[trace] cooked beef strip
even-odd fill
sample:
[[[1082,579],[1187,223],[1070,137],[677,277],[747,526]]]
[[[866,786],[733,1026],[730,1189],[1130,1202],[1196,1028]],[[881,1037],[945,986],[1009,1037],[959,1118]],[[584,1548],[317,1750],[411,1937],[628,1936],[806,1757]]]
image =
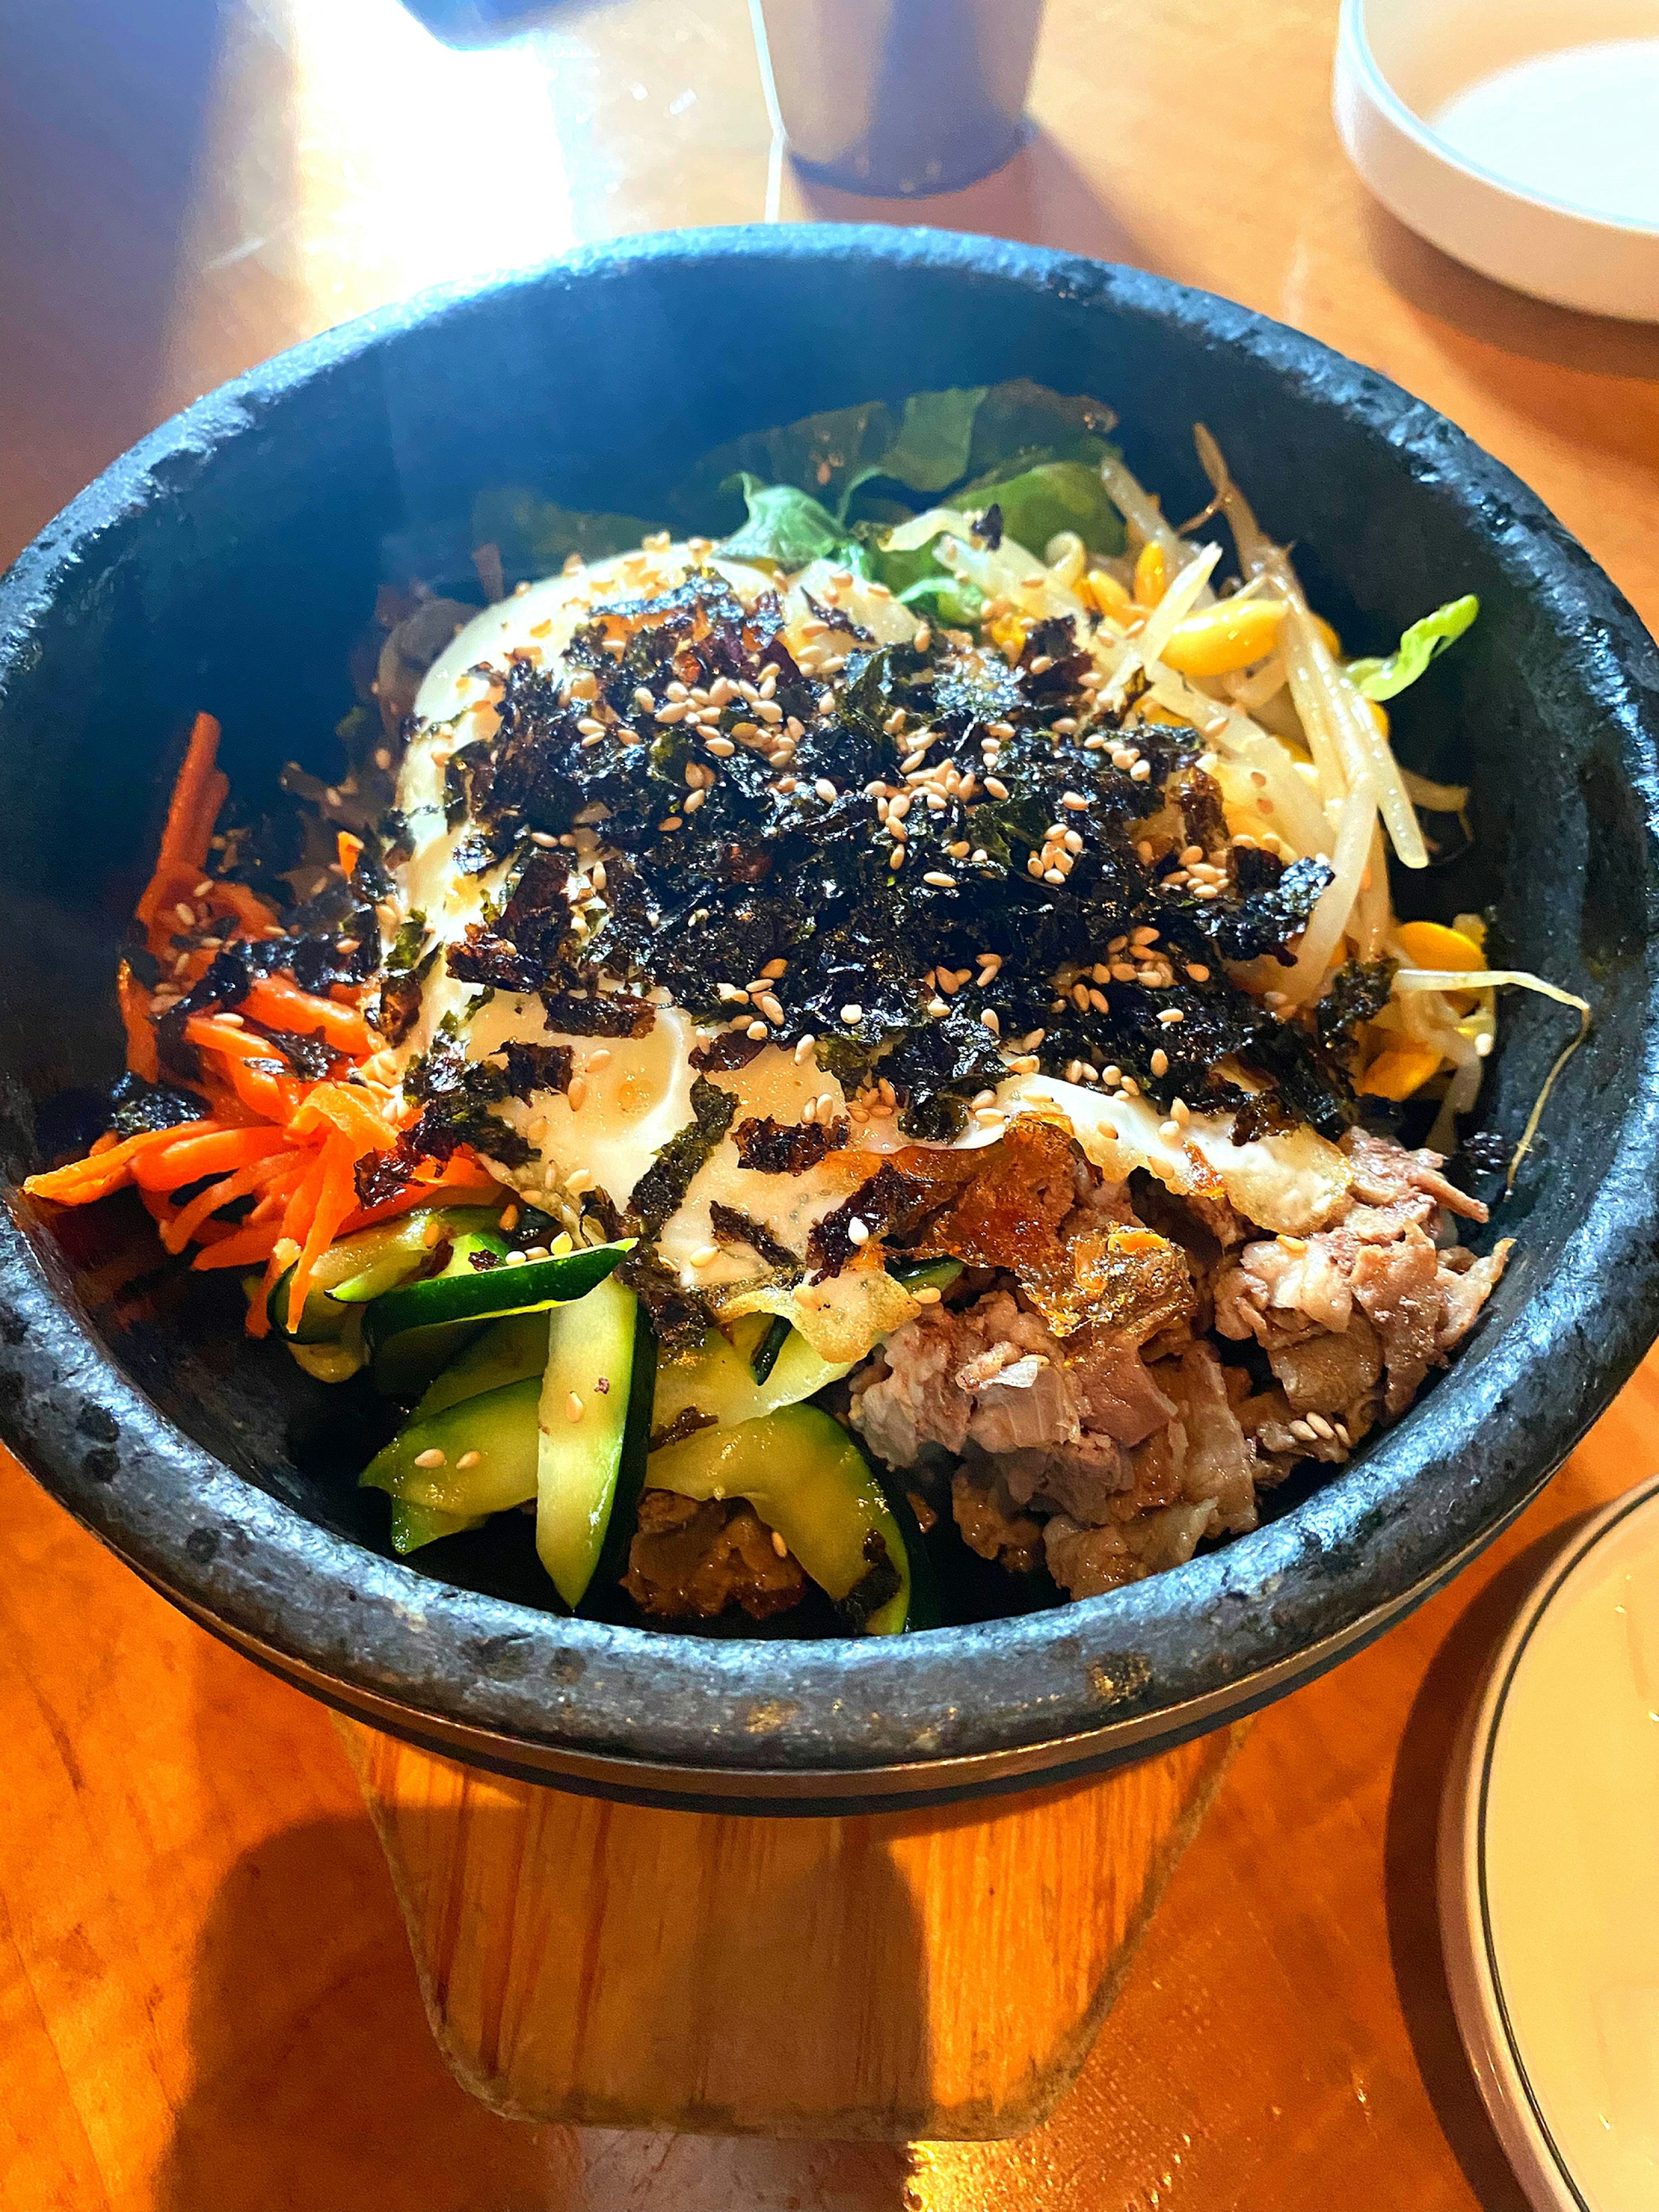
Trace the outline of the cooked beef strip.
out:
[[[734,1602],[757,1621],[788,1609],[801,1601],[805,1590],[805,1573],[793,1554],[778,1555],[768,1530],[747,1503],[740,1500],[696,1502],[670,1492],[647,1489],[643,1494],[623,1585],[643,1613],[654,1619],[715,1618]]]

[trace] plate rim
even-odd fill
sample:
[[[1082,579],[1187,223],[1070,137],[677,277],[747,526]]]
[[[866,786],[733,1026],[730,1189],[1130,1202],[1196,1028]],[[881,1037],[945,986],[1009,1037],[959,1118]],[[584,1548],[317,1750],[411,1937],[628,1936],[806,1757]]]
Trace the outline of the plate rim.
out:
[[[1549,2124],[1510,2014],[1492,1924],[1486,1850],[1492,1774],[1499,1732],[1522,1662],[1544,1619],[1570,1583],[1605,1540],[1636,1514],[1659,1507],[1659,1472],[1654,1472],[1593,1513],[1545,1566],[1492,1657],[1463,1725],[1443,1789],[1438,1846],[1438,1899],[1449,1988],[1462,2042],[1490,2118],[1522,2186],[1542,2212],[1606,2212],[1586,2197]]]

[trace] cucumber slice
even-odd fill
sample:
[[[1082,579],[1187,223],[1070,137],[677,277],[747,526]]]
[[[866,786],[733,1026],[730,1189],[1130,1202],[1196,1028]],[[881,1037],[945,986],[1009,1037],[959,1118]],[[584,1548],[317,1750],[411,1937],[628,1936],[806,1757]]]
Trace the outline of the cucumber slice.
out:
[[[607,1584],[620,1571],[635,1522],[648,1449],[656,1363],[656,1341],[648,1317],[633,1291],[608,1277],[581,1297],[555,1312],[540,1403],[537,1531],[538,1553],[563,1601],[574,1611],[596,1580]]]
[[[483,1517],[449,1514],[408,1503],[395,1498],[392,1500],[391,1540],[394,1553],[402,1557],[444,1537],[465,1532],[483,1525]]]
[[[744,1497],[767,1525],[778,1532],[807,1573],[837,1602],[848,1600],[880,1558],[871,1539],[878,1537],[899,1579],[899,1589],[861,1621],[861,1633],[897,1633],[910,1625],[913,1568],[906,1540],[879,1485],[852,1437],[817,1407],[796,1404],[733,1426],[707,1429],[649,1456],[645,1484],[698,1500]]]
[[[775,1316],[756,1346],[750,1363],[754,1380],[759,1385],[766,1382],[791,1333],[793,1325],[786,1316]]]
[[[732,1325],[730,1340],[718,1330],[710,1331],[696,1358],[661,1369],[658,1374],[653,1415],[653,1433],[660,1432],[690,1408],[709,1416],[722,1427],[751,1420],[807,1398],[850,1371],[853,1363],[836,1364],[822,1360],[799,1333],[784,1322],[785,1338],[763,1380],[756,1378],[756,1353],[777,1323],[763,1313],[743,1317]]]
[[[505,1250],[505,1242],[494,1237],[499,1220],[495,1208],[419,1209],[335,1243],[318,1261],[297,1327],[289,1328],[286,1316],[295,1268],[286,1269],[274,1287],[269,1306],[273,1320],[299,1342],[325,1342],[339,1335],[348,1316],[342,1308],[376,1298],[416,1273],[431,1256],[426,1234],[436,1218],[442,1237],[491,1237],[498,1249]]]
[[[913,1292],[922,1288],[932,1287],[943,1291],[955,1282],[963,1272],[963,1263],[958,1260],[946,1257],[916,1262],[888,1263],[887,1271],[902,1286]]]
[[[434,1379],[416,1407],[413,1419],[422,1420],[460,1401],[533,1376],[541,1376],[547,1363],[550,1328],[545,1310],[533,1310],[483,1325],[482,1332]]]
[[[538,1449],[537,1410],[541,1379],[533,1376],[497,1389],[462,1399],[424,1419],[410,1421],[364,1471],[360,1485],[381,1488],[407,1504],[470,1519],[520,1505],[536,1495]],[[442,1453],[442,1462],[422,1466],[416,1462],[434,1452]]]
[[[479,1332],[480,1324],[501,1316],[581,1298],[610,1273],[631,1244],[627,1242],[578,1250],[520,1266],[451,1273],[390,1291],[370,1305],[365,1315],[364,1335],[377,1387],[392,1396],[416,1395]]]

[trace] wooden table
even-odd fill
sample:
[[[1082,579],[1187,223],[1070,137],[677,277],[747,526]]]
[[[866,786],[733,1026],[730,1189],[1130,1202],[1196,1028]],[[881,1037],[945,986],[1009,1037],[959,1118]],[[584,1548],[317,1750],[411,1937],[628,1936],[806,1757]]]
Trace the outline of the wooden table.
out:
[[[1442,1978],[1432,1903],[1432,1827],[1446,1746],[1481,1661],[1554,1530],[1650,1469],[1659,1368],[1650,1361],[1543,1499],[1481,1565],[1378,1646],[1261,1718],[1168,1894],[1079,2085],[1046,2127],[1017,2144],[893,2150],[525,2129],[493,2118],[451,2085],[430,2044],[385,1869],[328,1717],[183,1623],[1,1462],[0,1703],[6,1759],[0,1837],[0,2205],[7,2212],[1110,2212],[1124,2208],[1521,2207],[1464,2068]],[[62,0],[7,11],[0,50],[0,559],[130,441],[191,397],[281,345],[415,287],[607,234],[683,222],[872,215],[1030,238],[1160,269],[1280,317],[1376,365],[1445,411],[1529,481],[1659,627],[1659,332],[1568,316],[1501,292],[1419,244],[1370,204],[1342,161],[1327,115],[1332,1],[1052,0],[1033,101],[1038,134],[1006,172],[964,194],[902,210],[802,191],[772,154],[743,0],[629,0],[543,13],[514,46],[446,46],[391,0]]]

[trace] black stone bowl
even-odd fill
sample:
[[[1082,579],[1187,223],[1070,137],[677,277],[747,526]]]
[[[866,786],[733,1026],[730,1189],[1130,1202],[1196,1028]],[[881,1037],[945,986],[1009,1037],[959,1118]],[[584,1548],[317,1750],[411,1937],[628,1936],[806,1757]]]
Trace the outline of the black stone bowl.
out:
[[[0,1427],[51,1492],[156,1588],[243,1650],[347,1711],[461,1758],[557,1784],[659,1802],[811,1810],[994,1789],[1144,1753],[1250,1710],[1358,1647],[1443,1583],[1532,1498],[1628,1375],[1656,1332],[1656,793],[1659,659],[1630,606],[1528,492],[1447,422],[1374,374],[1234,306],[1138,273],[1026,248],[927,233],[824,228],[677,234],[580,253],[537,273],[425,298],[319,338],[204,399],[116,464],[26,552],[0,589],[0,1167],[15,1179],[98,1128],[96,1091],[121,1065],[112,971],[193,710],[221,715],[234,783],[256,799],[293,753],[329,773],[331,724],[349,702],[345,659],[382,574],[404,574],[456,533],[481,485],[517,480],[580,506],[649,513],[692,456],[738,431],[872,395],[1025,375],[1115,404],[1128,459],[1179,516],[1204,504],[1190,426],[1206,420],[1271,529],[1296,543],[1311,594],[1359,650],[1378,650],[1431,603],[1474,591],[1484,609],[1474,632],[1397,706],[1396,735],[1411,767],[1474,784],[1474,850],[1409,884],[1413,912],[1489,908],[1503,955],[1589,998],[1595,1028],[1555,1088],[1538,1144],[1492,1227],[1518,1238],[1516,1255],[1472,1343],[1408,1416],[1333,1479],[1280,1498],[1270,1524],[1175,1571],[1101,1600],[904,1639],[818,1643],[669,1636],[556,1616],[512,1542],[456,1541],[424,1571],[388,1556],[383,1500],[353,1487],[364,1453],[359,1413],[240,1333],[234,1285],[165,1268],[136,1203],[60,1213],[13,1195],[0,1237]],[[1516,1136],[1572,1016],[1510,993],[1483,1106],[1487,1127]]]

